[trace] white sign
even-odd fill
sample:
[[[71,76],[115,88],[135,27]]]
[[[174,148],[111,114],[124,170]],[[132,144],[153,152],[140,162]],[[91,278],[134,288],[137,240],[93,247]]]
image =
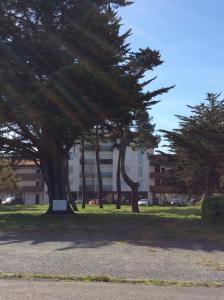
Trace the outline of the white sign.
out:
[[[53,211],[66,211],[67,209],[67,200],[53,200]]]

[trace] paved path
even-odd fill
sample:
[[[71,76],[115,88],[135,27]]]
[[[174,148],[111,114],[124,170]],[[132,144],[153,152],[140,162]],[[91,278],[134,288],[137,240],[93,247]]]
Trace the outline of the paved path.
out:
[[[166,287],[150,286],[134,285],[120,284],[98,283],[74,283],[58,282],[36,281],[0,280],[0,290],[1,294],[0,296],[1,300],[51,300],[49,299],[59,300],[63,299],[70,300],[74,299],[83,300],[130,300],[137,300],[135,299],[146,300],[150,299],[157,300],[167,300],[171,299],[173,300],[177,299],[186,300],[223,300],[224,288],[212,289],[214,288],[186,288]]]
[[[62,299],[71,300],[75,299],[80,300],[137,300],[135,299],[146,300],[150,299],[157,300],[170,300],[168,299],[177,300],[223,300],[224,288],[212,289],[214,288],[183,288],[167,287],[149,286],[137,285],[117,284],[95,283],[73,283],[38,281],[28,281],[6,280],[0,280],[0,299],[3,300],[51,300],[49,299],[60,300]]]
[[[131,279],[149,279],[180,280],[215,281],[224,281],[224,254],[223,249],[215,245],[180,242],[157,241],[141,244],[119,240],[101,239],[82,238],[72,234],[64,236],[55,234],[39,233],[27,234],[5,233],[0,235],[0,272],[48,274],[83,275],[105,275]]]

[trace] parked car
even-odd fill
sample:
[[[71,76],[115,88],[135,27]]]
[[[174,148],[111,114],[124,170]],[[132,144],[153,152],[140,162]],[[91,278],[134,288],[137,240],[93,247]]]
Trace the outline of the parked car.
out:
[[[88,204],[93,205],[99,204],[99,199],[93,199],[89,201]]]
[[[23,205],[24,203],[24,202],[21,198],[11,197],[7,197],[6,199],[2,201],[2,205]]]
[[[171,206],[185,206],[186,205],[186,201],[183,199],[177,198],[175,198],[170,201]]]
[[[141,199],[138,201],[138,205],[141,206],[149,206],[153,205],[153,203],[152,199]]]

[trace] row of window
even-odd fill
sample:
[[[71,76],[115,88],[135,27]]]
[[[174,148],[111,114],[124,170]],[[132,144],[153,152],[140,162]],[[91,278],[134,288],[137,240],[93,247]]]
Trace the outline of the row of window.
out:
[[[97,173],[95,172],[93,172],[89,173],[91,172],[86,172],[85,175],[86,178],[93,178],[97,177]],[[112,172],[101,172],[102,177],[108,178],[112,178],[113,176]],[[80,172],[80,177],[82,177],[82,175]]]
[[[139,151],[138,154],[138,162],[139,164],[143,164],[144,160],[144,153],[143,151]],[[100,151],[111,151],[112,149],[112,147],[107,145],[104,145],[100,147]],[[72,152],[71,151],[68,155],[68,159],[70,160],[74,160],[75,154]],[[85,150],[94,151],[93,146],[89,145],[90,146],[85,146]],[[127,152],[126,157],[127,161],[128,160],[132,158],[128,156],[132,154]]]
[[[96,185],[86,185],[86,191],[98,191],[98,186]],[[103,191],[105,192],[112,191],[112,185],[103,185]],[[80,191],[82,191],[82,184],[79,188]]]
[[[111,159],[100,159],[100,164],[113,164],[113,160]],[[88,165],[94,165],[96,164],[96,160],[94,159],[85,159],[85,164]],[[81,159],[80,162],[81,164]]]
[[[100,151],[105,151],[109,152],[112,151],[112,146],[108,145],[101,145],[100,147]],[[86,151],[95,151],[95,147],[91,145],[86,145],[85,148]]]

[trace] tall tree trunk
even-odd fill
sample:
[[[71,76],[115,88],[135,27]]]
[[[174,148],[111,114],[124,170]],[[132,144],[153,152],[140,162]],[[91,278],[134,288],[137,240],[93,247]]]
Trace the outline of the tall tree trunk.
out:
[[[139,183],[137,182],[135,182],[127,175],[125,165],[126,150],[127,142],[127,133],[125,128],[124,130],[123,136],[121,139],[121,170],[122,176],[126,183],[127,184],[128,184],[132,191],[132,197],[131,201],[132,207],[132,212],[137,213],[139,213],[138,198],[138,193]]]
[[[118,149],[119,153],[118,156],[117,173],[116,179],[117,189],[117,196],[116,209],[121,209],[121,203],[122,197],[121,192],[122,194],[121,189],[121,148],[119,144],[119,151]]]
[[[102,208],[103,208],[103,186],[101,170],[100,165],[100,147],[99,136],[98,127],[96,127],[96,163],[97,169],[98,185],[98,189],[99,207]]]
[[[66,179],[67,177],[66,183],[66,187],[68,198],[68,200],[70,204],[74,211],[78,211],[77,205],[76,205],[74,197],[73,198],[71,192],[70,188],[69,173],[69,167],[68,158],[65,163],[66,163],[66,167],[65,165],[66,171]]]
[[[49,202],[49,206],[47,214],[58,214],[62,213],[64,214],[73,213],[69,203],[68,194],[67,192],[68,174],[66,171],[66,166],[67,154],[65,154],[63,150],[59,149],[56,144],[49,138],[48,142],[48,146],[44,148],[45,153],[42,157],[40,154],[40,161],[42,173],[48,189]],[[67,207],[66,211],[53,212],[53,200],[67,200]]]
[[[84,210],[86,203],[86,185],[85,168],[85,146],[84,139],[85,138],[81,137],[81,163],[82,179],[82,207]]]

